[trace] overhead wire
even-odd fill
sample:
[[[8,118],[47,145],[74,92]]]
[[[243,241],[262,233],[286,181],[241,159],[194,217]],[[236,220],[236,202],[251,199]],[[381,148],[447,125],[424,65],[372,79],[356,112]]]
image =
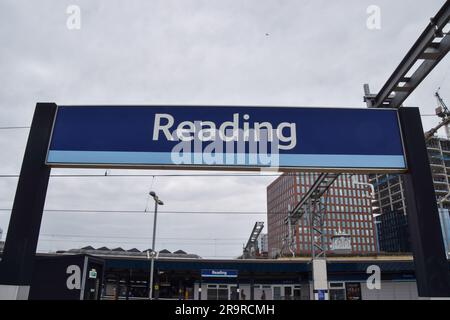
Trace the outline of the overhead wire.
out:
[[[132,236],[110,235],[94,235],[72,234],[65,234],[45,233],[41,233],[40,236],[54,237],[81,238],[79,237],[86,238],[102,238],[107,239],[111,238],[120,239],[153,239],[149,235],[148,237],[144,236]],[[209,240],[224,241],[239,241],[247,239],[245,238],[203,238],[181,237],[158,237],[158,239],[167,240],[172,240],[195,241],[205,241]]]
[[[158,213],[171,214],[189,214],[222,215],[268,215],[280,214],[287,215],[287,212],[281,212],[277,211],[273,212],[259,211],[204,211],[167,210],[158,210]],[[43,212],[58,213],[117,213],[122,214],[135,213],[144,214],[153,212],[147,212],[140,210],[109,210],[87,209],[44,209]],[[336,211],[334,210],[329,213],[355,214],[363,214],[367,212],[360,210],[352,212],[348,211]],[[10,208],[0,208],[0,211],[4,211],[9,212],[13,210]]]
[[[127,177],[273,177],[278,177],[283,173],[273,174],[228,174],[212,173],[210,174],[106,174],[108,175],[102,174],[51,174],[50,177],[53,178],[72,178],[70,177],[79,178],[86,178],[105,177],[109,178],[116,177],[120,178]],[[17,178],[21,176],[18,174],[0,174],[0,178]]]
[[[0,130],[5,130],[20,129],[30,129],[30,126],[0,126]]]
[[[212,246],[216,245],[225,246],[236,246],[240,244],[240,242],[230,243],[204,243],[206,242],[198,243],[186,243],[183,241],[176,242],[172,242],[160,241],[161,245],[158,246],[167,245],[177,245],[182,244],[185,246],[196,246],[200,245],[205,246]],[[121,244],[122,246],[128,244],[145,244],[150,245],[150,242],[138,241],[131,241],[97,240],[88,240],[91,242],[106,244]],[[40,238],[39,241],[54,242],[58,242],[81,243],[85,243],[88,241],[84,240],[64,239],[65,240],[59,239],[44,239]]]

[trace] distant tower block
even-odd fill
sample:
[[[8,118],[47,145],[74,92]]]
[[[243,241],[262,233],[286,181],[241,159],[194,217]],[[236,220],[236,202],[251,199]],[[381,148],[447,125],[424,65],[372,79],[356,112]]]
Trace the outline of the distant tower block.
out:
[[[0,227],[0,240],[1,242],[2,238],[3,231]]]

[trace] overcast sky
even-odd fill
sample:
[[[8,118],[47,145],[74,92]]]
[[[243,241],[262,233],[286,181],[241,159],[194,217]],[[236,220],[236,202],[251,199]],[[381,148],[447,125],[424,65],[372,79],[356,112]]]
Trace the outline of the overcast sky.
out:
[[[46,1],[0,0],[0,126],[29,126],[36,102],[50,101],[62,104],[182,104],[364,107],[362,85],[369,82],[373,92],[379,90],[444,1],[396,0],[272,0],[176,0],[132,0]],[[48,190],[46,209],[145,210],[150,188],[156,191],[166,204],[160,210],[181,211],[266,211],[266,187],[275,177],[215,177],[99,178],[52,178]],[[43,220],[38,251],[44,251],[74,248],[86,245],[146,249],[151,245],[152,215],[143,213],[83,213],[45,212]],[[239,255],[255,221],[266,221],[266,215],[204,215],[165,213],[158,215],[157,249],[180,249],[206,257],[230,257]],[[422,114],[432,114],[437,104],[433,94],[440,85],[443,99],[450,99],[450,62],[447,56],[404,104],[411,106],[419,106]],[[0,130],[0,174],[15,174],[19,172],[28,133],[26,129]],[[0,178],[0,209],[12,208],[17,178]],[[381,10],[381,30],[369,30],[365,24],[369,16],[366,11],[369,5],[377,5]],[[75,4],[81,9],[81,29],[69,30],[66,25],[68,6]],[[100,170],[53,170],[53,174],[66,173],[104,173]],[[0,226],[6,232],[10,212],[0,210]],[[112,170],[110,174],[134,173],[171,173],[167,171],[126,171]],[[438,117],[423,117],[425,129],[438,123]]]

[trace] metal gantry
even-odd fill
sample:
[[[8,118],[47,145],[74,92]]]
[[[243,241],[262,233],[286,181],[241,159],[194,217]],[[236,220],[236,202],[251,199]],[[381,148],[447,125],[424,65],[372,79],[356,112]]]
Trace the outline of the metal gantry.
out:
[[[299,220],[303,218],[306,214],[310,231],[311,252],[313,259],[325,256],[327,245],[324,240],[323,227],[324,216],[326,212],[326,200],[323,196],[332,185],[340,174],[338,173],[321,173],[310,188],[300,200],[296,206],[289,212],[285,222],[288,226],[288,232],[287,241],[292,252],[291,246],[293,245],[294,241],[295,227]]]
[[[450,34],[445,29],[450,20],[450,1],[446,1],[442,7],[434,17],[430,19],[430,22],[409,51],[381,89],[377,94],[371,94],[368,85],[364,85],[365,94],[364,99],[368,107],[375,108],[387,107],[388,108],[399,108],[405,100],[426,77],[450,50]]]
[[[255,255],[257,248],[257,241],[260,234],[263,229],[264,225],[264,222],[256,222],[251,233],[246,245],[243,250],[243,257],[244,259],[253,258]]]
[[[326,252],[328,245],[324,239],[323,226],[326,210],[326,201],[322,201],[323,198],[317,201],[313,201],[313,199],[309,199],[308,211],[308,215],[310,230],[311,254],[313,259],[324,257],[326,256]]]

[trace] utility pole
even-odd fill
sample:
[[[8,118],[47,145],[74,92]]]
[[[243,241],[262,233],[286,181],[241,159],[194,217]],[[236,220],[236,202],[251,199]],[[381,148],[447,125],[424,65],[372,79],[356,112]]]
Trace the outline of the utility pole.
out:
[[[153,298],[153,289],[154,267],[154,262],[156,253],[155,253],[156,231],[157,215],[158,205],[162,205],[164,204],[155,193],[155,192],[151,191],[148,195],[152,196],[155,202],[154,217],[153,228],[153,232],[151,259],[150,277],[149,294],[149,299],[152,300]]]

